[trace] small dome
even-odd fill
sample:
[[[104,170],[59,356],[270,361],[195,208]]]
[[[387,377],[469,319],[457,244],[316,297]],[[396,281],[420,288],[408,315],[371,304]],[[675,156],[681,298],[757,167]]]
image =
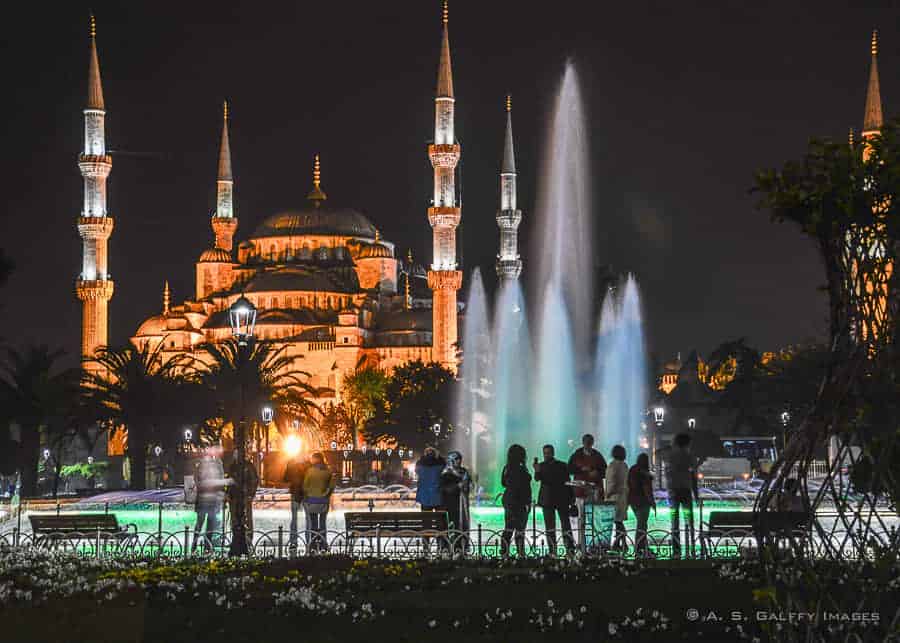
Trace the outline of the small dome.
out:
[[[367,245],[362,247],[358,255],[358,259],[377,258],[393,258],[393,255],[390,249],[384,245],[379,243]]]
[[[200,255],[199,262],[206,263],[232,263],[232,258],[229,252],[220,248],[211,248],[206,250]]]
[[[156,315],[145,320],[140,326],[137,331],[136,336],[149,336],[164,335],[167,331],[167,318],[163,315]]]

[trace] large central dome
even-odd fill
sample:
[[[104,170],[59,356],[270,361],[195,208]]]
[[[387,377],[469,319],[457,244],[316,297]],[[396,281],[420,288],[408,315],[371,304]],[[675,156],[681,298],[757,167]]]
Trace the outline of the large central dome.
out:
[[[256,229],[251,238],[259,238],[310,235],[347,236],[373,239],[376,234],[376,229],[366,216],[356,210],[339,208],[333,210],[322,204],[318,207],[312,206],[306,209],[285,211],[275,214],[265,219]]]

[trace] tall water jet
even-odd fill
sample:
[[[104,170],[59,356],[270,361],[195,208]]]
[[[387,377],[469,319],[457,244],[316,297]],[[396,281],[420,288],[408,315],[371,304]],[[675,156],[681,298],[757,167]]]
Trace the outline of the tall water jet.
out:
[[[615,443],[624,445],[631,461],[637,455],[639,447],[640,423],[647,404],[647,382],[646,359],[639,292],[634,275],[629,275],[618,289],[610,291],[605,298],[601,312],[597,350],[597,364],[598,416],[600,423],[600,444],[606,454]]]
[[[531,340],[525,309],[522,288],[517,280],[510,280],[500,289],[497,301],[493,337],[493,375],[491,379],[493,391],[490,418],[489,444],[482,451],[483,472],[481,485],[495,492],[500,490],[499,479],[508,446],[513,443],[519,443],[531,451],[534,438],[531,398],[533,383],[532,377],[533,367]]]
[[[590,332],[592,315],[591,250],[592,243],[591,216],[588,182],[589,171],[587,130],[574,64],[568,62],[556,100],[548,138],[548,151],[541,178],[537,217],[539,221],[539,255],[536,292],[538,296],[537,363],[534,396],[534,427],[532,444],[536,447],[545,442],[552,444],[561,451],[567,440],[575,438],[583,431],[577,373],[590,368]]]
[[[480,454],[482,445],[487,440],[490,385],[492,371],[491,330],[488,319],[487,300],[479,268],[475,268],[470,284],[463,329],[463,359],[460,371],[460,386],[457,390],[455,431],[451,443],[452,447],[462,453],[467,467],[476,475],[485,467],[484,456]]]
[[[568,60],[556,99],[547,141],[547,151],[540,179],[538,205],[536,214],[538,221],[538,268],[535,291],[540,298],[545,298],[549,287],[559,288],[571,322],[574,345],[577,351],[586,351],[589,346],[593,320],[592,283],[592,234],[589,178],[588,131],[574,63]]]

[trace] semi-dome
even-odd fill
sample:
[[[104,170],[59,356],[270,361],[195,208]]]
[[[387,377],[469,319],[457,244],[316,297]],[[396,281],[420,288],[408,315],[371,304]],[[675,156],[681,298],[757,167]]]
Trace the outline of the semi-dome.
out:
[[[212,262],[220,262],[231,263],[232,259],[231,254],[227,251],[221,248],[211,248],[206,250],[200,255],[199,262],[203,263]]]
[[[137,330],[136,336],[152,336],[165,334],[167,330],[167,319],[165,315],[155,315],[144,321]]]
[[[347,208],[330,209],[323,205],[300,210],[291,210],[277,213],[265,219],[254,231],[251,239],[271,237],[312,235],[343,236],[374,238],[377,230],[366,216],[355,210]]]

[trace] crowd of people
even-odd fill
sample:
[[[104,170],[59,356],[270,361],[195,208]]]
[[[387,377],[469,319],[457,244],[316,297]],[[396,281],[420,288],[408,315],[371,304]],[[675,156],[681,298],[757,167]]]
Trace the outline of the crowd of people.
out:
[[[525,531],[533,503],[532,480],[540,484],[535,507],[541,509],[548,549],[557,552],[557,522],[566,552],[572,555],[577,547],[571,520],[577,518],[579,538],[585,539],[588,525],[592,534],[591,547],[604,551],[625,551],[627,538],[625,523],[630,509],[635,518],[635,551],[638,556],[652,556],[647,537],[650,513],[657,511],[649,455],[641,452],[629,468],[626,449],[620,444],[612,447],[609,463],[595,447],[592,434],[582,437],[582,445],[565,462],[556,459],[553,445],[542,446],[542,460],[535,456],[529,472],[526,449],[518,444],[510,445],[500,479],[503,490],[504,527],[501,539],[501,554],[507,556],[514,541],[518,555],[525,556]],[[434,447],[427,447],[415,466],[417,487],[415,499],[423,511],[439,511],[447,513],[448,529],[467,535],[471,527],[470,498],[475,485],[459,451],[450,451],[444,459]],[[288,462],[282,480],[288,487],[291,500],[290,547],[297,548],[298,513],[304,510],[311,551],[327,550],[326,521],[337,479],[321,452],[314,452],[305,461],[298,457]],[[250,461],[244,461],[244,471],[236,458],[226,477],[219,448],[209,447],[194,465],[194,476],[196,515],[194,546],[204,530],[208,542],[214,544],[219,529],[218,512],[227,496],[232,508],[241,496],[230,481],[243,480],[248,488],[243,501],[251,503],[260,479]],[[689,434],[676,435],[666,458],[666,484],[671,521],[672,556],[681,557],[681,514],[684,514],[689,549],[694,547],[693,503],[698,497],[696,461],[691,452]]]

